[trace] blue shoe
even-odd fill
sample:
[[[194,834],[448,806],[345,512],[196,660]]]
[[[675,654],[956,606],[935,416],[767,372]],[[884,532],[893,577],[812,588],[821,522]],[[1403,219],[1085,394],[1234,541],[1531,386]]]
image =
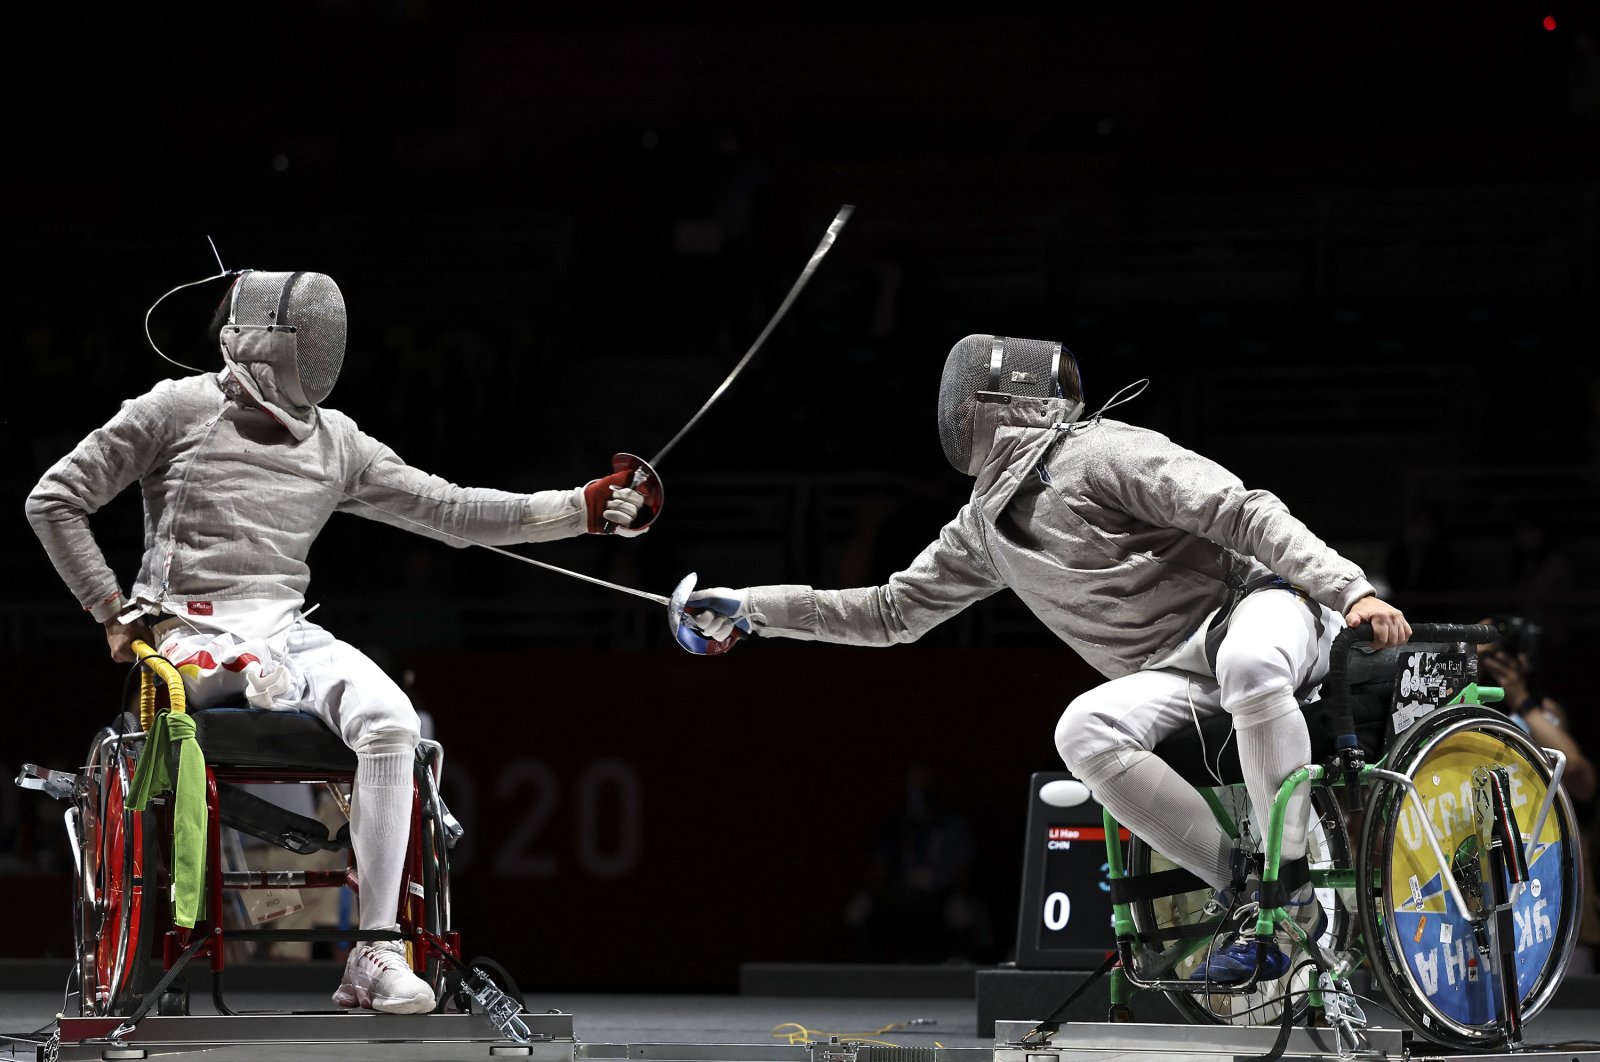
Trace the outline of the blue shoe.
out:
[[[1217,949],[1189,975],[1189,980],[1225,986],[1247,983],[1257,969],[1257,942],[1253,931],[1255,910],[1253,903],[1248,910],[1241,911],[1237,926],[1228,945]],[[1303,899],[1297,902],[1293,899],[1285,905],[1286,910],[1302,927],[1310,940],[1317,941],[1327,929],[1327,915],[1311,890],[1307,888]],[[1256,980],[1260,982],[1279,979],[1289,971],[1291,959],[1274,941],[1268,948]]]
[[[1214,952],[1190,974],[1189,980],[1225,986],[1242,984],[1250,980],[1257,967],[1257,942],[1253,935],[1235,937],[1232,943]],[[1256,981],[1276,980],[1289,971],[1289,957],[1274,944],[1269,944]]]

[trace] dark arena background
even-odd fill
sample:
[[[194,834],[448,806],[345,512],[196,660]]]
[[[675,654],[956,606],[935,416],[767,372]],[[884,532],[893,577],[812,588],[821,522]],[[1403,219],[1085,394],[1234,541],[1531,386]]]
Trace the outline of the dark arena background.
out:
[[[985,4],[944,16],[931,5],[529,5],[501,15],[425,0],[199,11],[191,24],[110,24],[85,11],[12,36],[6,79],[4,521],[0,642],[10,675],[0,764],[77,768],[91,734],[119,711],[126,673],[56,575],[23,517],[23,498],[45,469],[128,399],[173,373],[142,336],[143,313],[169,287],[216,272],[208,234],[228,266],[326,271],[349,302],[349,354],[332,404],[414,464],[458,483],[525,490],[576,486],[607,471],[613,451],[654,454],[702,404],[762,329],[841,203],[857,210],[809,287],[757,357],[662,465],[668,503],[649,536],[518,547],[551,563],[663,595],[692,570],[703,585],[876,584],[910,560],[964,501],[971,483],[944,463],[934,402],[945,352],[970,332],[1060,339],[1079,357],[1091,410],[1142,376],[1150,389],[1114,415],[1167,434],[1275,493],[1417,621],[1520,615],[1542,627],[1539,681],[1566,706],[1579,741],[1600,750],[1593,671],[1600,620],[1596,314],[1600,256],[1600,30],[1591,4]],[[311,553],[317,620],[406,679],[447,750],[446,797],[469,831],[455,854],[455,917],[470,952],[494,955],[530,990],[732,992],[747,962],[999,964],[1013,952],[1030,773],[1059,767],[1051,736],[1061,708],[1098,678],[1007,592],[976,606],[914,645],[884,651],[756,639],[717,659],[677,649],[658,605],[341,515]],[[0,788],[0,888],[12,913],[0,957],[69,957],[70,859],[54,802]],[[893,903],[906,847],[932,836],[948,847],[941,868],[965,918],[862,924],[865,900]],[[221,282],[164,302],[150,330],[178,359],[219,364],[199,340]],[[94,527],[126,587],[142,549],[136,490],[96,514]]]

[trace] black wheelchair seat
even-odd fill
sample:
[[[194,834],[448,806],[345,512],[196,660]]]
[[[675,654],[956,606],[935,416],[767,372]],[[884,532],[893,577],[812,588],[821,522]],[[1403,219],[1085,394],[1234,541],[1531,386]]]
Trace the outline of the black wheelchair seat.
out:
[[[209,765],[354,772],[356,765],[356,754],[317,717],[308,713],[262,710],[239,705],[214,707],[190,712],[196,724],[196,739]]]
[[[1413,653],[1455,653],[1459,647],[1448,643],[1410,643],[1374,652],[1358,651],[1351,653],[1348,665],[1351,702],[1357,737],[1371,760],[1382,754],[1394,736],[1389,720],[1405,655]],[[1154,751],[1190,783],[1202,786],[1221,784],[1240,784],[1244,781],[1239,761],[1236,735],[1231,735],[1232,719],[1226,712],[1200,719],[1198,731],[1192,722],[1159,743]],[[1321,764],[1334,753],[1335,704],[1329,697],[1302,704],[1311,738],[1311,761]]]

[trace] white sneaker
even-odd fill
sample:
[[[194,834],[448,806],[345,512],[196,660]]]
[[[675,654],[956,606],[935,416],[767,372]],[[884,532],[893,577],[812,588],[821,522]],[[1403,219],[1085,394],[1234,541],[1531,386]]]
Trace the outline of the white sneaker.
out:
[[[360,944],[349,955],[340,987],[333,995],[333,1002],[343,1009],[364,1008],[385,1012],[409,1014],[431,1012],[437,1004],[431,987],[412,971],[406,959],[404,945],[398,941],[377,941]]]

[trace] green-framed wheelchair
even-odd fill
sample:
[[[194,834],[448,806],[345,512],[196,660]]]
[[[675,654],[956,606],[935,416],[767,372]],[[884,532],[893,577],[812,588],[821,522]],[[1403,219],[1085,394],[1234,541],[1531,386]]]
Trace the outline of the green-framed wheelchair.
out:
[[[1542,749],[1506,716],[1491,707],[1502,691],[1477,685],[1476,645],[1496,639],[1493,626],[1418,623],[1407,645],[1375,652],[1353,650],[1372,636],[1366,627],[1339,633],[1321,699],[1306,706],[1315,759],[1285,780],[1264,830],[1254,822],[1234,752],[1225,715],[1163,743],[1156,751],[1202,789],[1218,818],[1261,874],[1259,900],[1224,914],[1206,910],[1214,890],[1105,817],[1117,950],[1111,983],[1111,1019],[1131,1021],[1134,990],[1160,989],[1189,1021],[1220,1024],[1329,1024],[1353,1040],[1365,1021],[1349,976],[1365,967],[1386,1004],[1428,1042],[1475,1051],[1520,1045],[1523,1023],[1548,1005],[1571,957],[1583,887],[1579,834],[1570,802],[1559,784],[1565,761],[1559,751]],[[1293,883],[1280,880],[1283,817],[1290,797],[1300,785],[1311,788],[1307,869],[1327,925],[1311,940],[1282,904]],[[1242,936],[1256,944],[1255,976],[1226,986],[1192,978],[1211,950]],[[1265,977],[1267,948],[1288,954],[1287,973]]]

